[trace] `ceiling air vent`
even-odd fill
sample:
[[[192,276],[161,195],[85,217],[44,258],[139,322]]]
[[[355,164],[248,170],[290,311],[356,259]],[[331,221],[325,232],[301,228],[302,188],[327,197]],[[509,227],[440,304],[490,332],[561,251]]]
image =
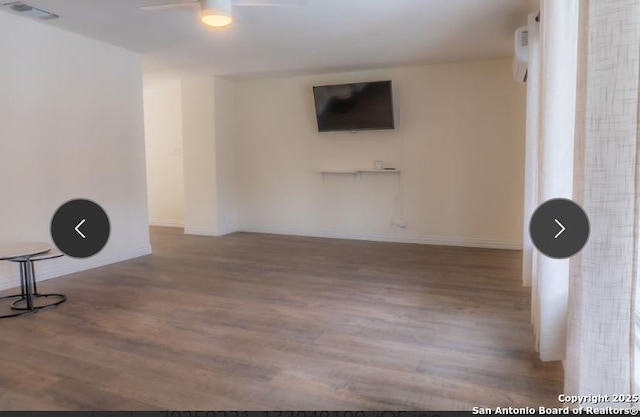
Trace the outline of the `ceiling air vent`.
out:
[[[59,16],[55,14],[46,11],[29,5],[22,2],[11,2],[2,4],[2,6],[10,8],[13,11],[19,13],[24,16],[44,20],[50,20],[59,18]]]

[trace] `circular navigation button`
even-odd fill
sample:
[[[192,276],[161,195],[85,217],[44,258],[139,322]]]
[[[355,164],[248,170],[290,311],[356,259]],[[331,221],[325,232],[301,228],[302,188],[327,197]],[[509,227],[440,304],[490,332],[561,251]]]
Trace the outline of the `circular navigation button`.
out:
[[[85,258],[93,256],[103,249],[108,240],[110,232],[110,224],[107,214],[99,205],[92,201],[84,199],[76,199],[64,203],[55,213],[51,221],[50,232],[55,245],[68,256],[76,258]]]
[[[589,238],[590,226],[587,214],[578,204],[568,199],[559,198],[546,201],[537,208],[530,219],[529,232],[533,243],[538,250],[548,257],[559,259],[571,257],[580,251],[584,246]]]

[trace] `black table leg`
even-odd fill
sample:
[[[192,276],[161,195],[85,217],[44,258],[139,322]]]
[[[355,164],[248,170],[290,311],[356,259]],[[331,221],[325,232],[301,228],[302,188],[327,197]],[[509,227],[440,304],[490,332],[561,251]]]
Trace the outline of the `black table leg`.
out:
[[[25,281],[24,279],[25,277],[22,266],[22,263],[19,264],[20,276],[21,294],[23,299],[26,299],[26,294],[27,296],[26,289]]]
[[[30,268],[30,262],[27,260],[20,262],[23,266],[25,275],[26,293],[27,308],[30,310],[33,310],[33,300],[32,293],[33,295],[32,286],[32,276]]]
[[[20,298],[12,303],[12,310],[17,310],[13,308],[13,304],[19,303],[26,300],[28,307],[25,309],[17,311],[17,312],[5,315],[0,315],[0,319],[14,317],[35,312],[30,295],[31,294],[29,281],[30,277],[28,272],[26,262],[19,262],[20,283],[21,287],[20,294],[11,295],[2,297],[0,297],[0,301],[1,300],[16,298]]]
[[[37,288],[36,278],[35,271],[35,263],[31,260],[29,260],[29,262],[31,270],[32,277],[33,291],[33,295],[39,295]]]

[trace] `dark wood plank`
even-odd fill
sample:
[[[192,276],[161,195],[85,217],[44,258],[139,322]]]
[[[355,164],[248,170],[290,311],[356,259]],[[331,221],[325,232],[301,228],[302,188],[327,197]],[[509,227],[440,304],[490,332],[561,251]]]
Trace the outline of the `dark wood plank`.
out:
[[[509,251],[237,233],[219,238],[184,236],[180,229],[152,228],[153,255],[40,283],[41,291],[65,292],[70,300],[59,307],[28,316],[0,321],[0,408],[10,410],[272,409],[469,409],[474,406],[559,406],[555,398],[562,390],[562,369],[558,363],[542,363],[537,359],[529,316],[529,292],[519,284],[520,251]]]

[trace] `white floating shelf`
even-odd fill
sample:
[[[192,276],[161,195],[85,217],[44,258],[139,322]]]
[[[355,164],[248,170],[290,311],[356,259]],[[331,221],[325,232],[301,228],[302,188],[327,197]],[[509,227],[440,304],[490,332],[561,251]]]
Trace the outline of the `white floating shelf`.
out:
[[[356,170],[321,170],[320,173],[323,174],[356,174],[359,172]]]
[[[324,170],[318,171],[322,174],[346,174],[353,175],[363,173],[400,173],[401,171],[397,169],[391,170],[387,170],[364,169],[360,170]]]

